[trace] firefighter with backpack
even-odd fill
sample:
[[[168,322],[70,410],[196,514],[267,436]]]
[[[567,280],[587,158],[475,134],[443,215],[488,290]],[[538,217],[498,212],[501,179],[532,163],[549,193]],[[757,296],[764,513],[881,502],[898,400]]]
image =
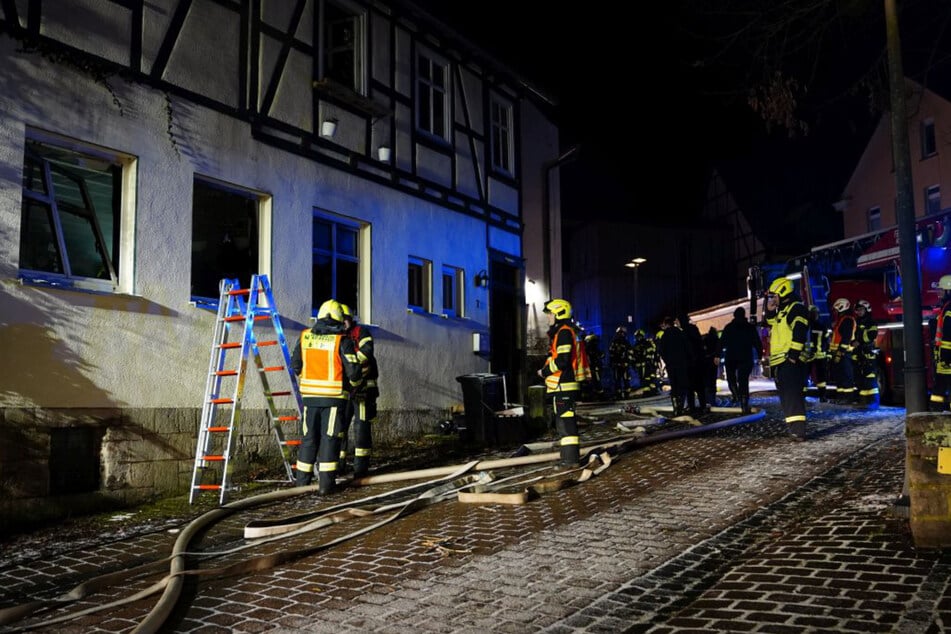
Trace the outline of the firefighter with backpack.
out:
[[[584,344],[579,338],[575,324],[571,321],[572,311],[571,303],[563,299],[552,299],[545,304],[544,311],[548,316],[549,328],[550,354],[544,365],[536,373],[544,380],[555,420],[555,428],[559,438],[561,464],[565,466],[577,466],[580,461],[580,440],[576,415],[576,403],[580,396],[582,384],[591,378],[590,366]]]

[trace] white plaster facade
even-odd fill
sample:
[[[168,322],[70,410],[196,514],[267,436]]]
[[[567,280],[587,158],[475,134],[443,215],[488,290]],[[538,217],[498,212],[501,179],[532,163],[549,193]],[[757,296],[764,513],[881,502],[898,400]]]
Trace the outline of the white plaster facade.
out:
[[[458,375],[505,371],[523,383],[525,342],[547,325],[533,321],[552,286],[534,260],[542,250],[541,214],[551,207],[553,237],[560,235],[557,170],[550,202],[543,202],[545,166],[558,157],[558,132],[544,98],[469,44],[435,28],[411,3],[323,1],[342,4],[364,16],[366,91],[351,101],[313,89],[321,0],[240,3],[153,1],[70,0],[43,4],[41,19],[31,22],[25,2],[5,3],[0,12],[0,316],[0,346],[7,366],[0,375],[0,429],[5,437],[0,476],[8,513],[50,495],[48,429],[86,424],[101,431],[101,490],[126,499],[181,491],[190,474],[216,313],[192,303],[193,191],[196,178],[250,192],[258,201],[258,272],[268,275],[291,342],[312,316],[312,229],[315,210],[360,226],[357,314],[373,328],[381,373],[380,421],[390,434],[417,434],[463,403]],[[30,138],[120,157],[123,164],[117,284],[105,293],[24,282],[20,255],[25,145]],[[417,129],[416,60],[420,50],[447,63],[451,122],[446,143],[428,138]],[[513,174],[492,170],[489,105],[497,100],[511,107]],[[412,256],[431,262],[432,310],[419,312],[407,309],[407,262]],[[445,264],[461,271],[460,315],[443,316],[440,273]],[[509,272],[504,289],[473,284],[476,275],[493,269],[501,261]],[[253,411],[265,407],[255,377],[248,377],[244,407]],[[505,346],[481,355],[472,351],[476,331]],[[247,437],[268,438],[268,429],[251,415],[244,422]],[[547,290],[525,300],[524,278],[535,279]],[[320,123],[337,120],[335,137],[320,137]],[[380,145],[392,148],[391,163],[376,160]],[[509,313],[492,319],[493,302]],[[499,322],[512,333],[489,332]]]

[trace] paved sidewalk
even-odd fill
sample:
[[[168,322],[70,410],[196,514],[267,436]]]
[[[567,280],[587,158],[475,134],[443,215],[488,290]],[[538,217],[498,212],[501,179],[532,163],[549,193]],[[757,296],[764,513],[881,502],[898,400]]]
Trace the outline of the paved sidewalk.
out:
[[[466,633],[679,632],[951,632],[951,551],[916,551],[906,521],[888,513],[902,486],[904,454],[904,410],[891,408],[863,414],[838,406],[810,403],[808,443],[788,438],[774,394],[754,396],[753,405],[767,410],[764,419],[643,447],[619,456],[607,470],[588,481],[516,506],[439,503],[375,532],[276,567],[245,576],[192,580],[163,632],[462,632]],[[86,576],[167,554],[175,534],[157,532],[64,552],[46,559],[0,565],[0,608],[52,587],[67,589]],[[154,598],[34,631],[65,632],[132,632],[156,603]],[[247,516],[223,521],[219,535],[240,534]],[[332,539],[334,532],[303,538],[311,542]],[[118,595],[146,584],[130,582]],[[327,505],[313,497],[300,504]],[[582,431],[594,435],[597,425]]]

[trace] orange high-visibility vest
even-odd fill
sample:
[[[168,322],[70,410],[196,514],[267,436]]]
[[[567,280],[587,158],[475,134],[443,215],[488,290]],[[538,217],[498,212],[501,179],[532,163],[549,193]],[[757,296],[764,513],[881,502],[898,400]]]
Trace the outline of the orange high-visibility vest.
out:
[[[349,393],[344,390],[344,373],[340,353],[340,344],[343,338],[343,334],[319,334],[307,330],[301,337],[302,367],[299,386],[302,397],[349,398]]]

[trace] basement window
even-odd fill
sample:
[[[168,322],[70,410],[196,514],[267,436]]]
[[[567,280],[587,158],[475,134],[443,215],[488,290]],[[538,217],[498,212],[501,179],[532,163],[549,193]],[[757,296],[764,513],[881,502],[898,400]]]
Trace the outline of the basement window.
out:
[[[50,495],[65,495],[98,491],[100,487],[100,455],[102,430],[91,427],[71,427],[67,428],[55,428],[50,431],[50,450],[49,469]]]

